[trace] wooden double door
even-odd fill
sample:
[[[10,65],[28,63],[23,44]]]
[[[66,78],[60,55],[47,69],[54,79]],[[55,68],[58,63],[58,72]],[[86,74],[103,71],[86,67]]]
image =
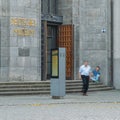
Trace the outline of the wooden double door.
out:
[[[73,25],[53,25],[53,24],[51,25],[49,24],[45,21],[43,21],[42,24],[42,32],[41,30],[42,34],[41,39],[42,39],[41,42],[42,49],[41,50],[41,58],[42,56],[41,63],[41,70],[42,80],[50,79],[51,71],[51,49],[57,48],[58,47],[62,47],[66,48],[66,79],[73,79],[74,73],[74,49],[73,45],[74,47],[73,40],[73,32],[74,28]]]

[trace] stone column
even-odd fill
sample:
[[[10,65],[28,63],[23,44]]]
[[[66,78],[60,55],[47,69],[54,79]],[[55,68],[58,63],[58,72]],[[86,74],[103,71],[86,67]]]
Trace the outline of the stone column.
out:
[[[79,46],[80,38],[79,34],[80,24],[79,26],[80,20],[79,21],[80,17],[79,19],[80,13],[79,15],[80,12],[79,11],[80,7],[79,9],[80,4],[80,0],[73,0],[72,7],[72,22],[74,26],[74,79],[78,79],[78,75],[79,65],[79,58],[80,60],[79,56],[80,58],[79,54],[80,50],[79,52]]]
[[[114,54],[113,58],[114,64],[114,73],[113,71],[114,79],[114,85],[116,89],[120,89],[120,76],[119,78],[120,72],[120,0],[113,0],[113,25],[114,33],[113,31],[114,38],[113,36],[114,45],[114,49],[113,50]]]
[[[9,29],[10,29],[9,25],[10,11],[9,13],[10,9],[10,1],[8,0],[0,0],[0,82],[6,82],[10,79],[8,78],[9,74],[9,57],[10,51],[9,53],[10,49],[9,45],[10,43],[9,44],[10,39],[9,41],[10,37],[9,39],[10,34]]]

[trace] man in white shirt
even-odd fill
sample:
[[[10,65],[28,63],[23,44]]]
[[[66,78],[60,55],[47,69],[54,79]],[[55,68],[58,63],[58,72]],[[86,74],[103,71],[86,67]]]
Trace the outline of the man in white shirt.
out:
[[[83,95],[87,95],[87,93],[89,85],[89,81],[91,72],[91,68],[88,64],[88,61],[84,61],[84,63],[81,67],[80,65],[79,72],[79,79],[82,79],[83,83],[83,90],[82,88]]]

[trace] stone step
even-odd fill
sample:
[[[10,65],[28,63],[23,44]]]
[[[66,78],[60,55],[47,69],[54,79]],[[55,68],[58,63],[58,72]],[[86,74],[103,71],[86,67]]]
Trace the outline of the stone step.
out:
[[[50,84],[50,80],[46,80],[48,81],[34,81],[22,82],[23,81],[19,82],[20,81],[12,82],[0,82],[0,85],[8,85],[12,84],[10,85],[21,84]],[[66,82],[67,84],[72,83],[82,83],[82,81],[80,80],[66,80]],[[92,82],[91,80],[90,83]]]
[[[10,91],[40,91],[49,90],[50,92],[50,87],[41,87],[43,88],[39,87],[20,87],[22,88],[18,87],[14,87],[12,88],[0,88],[0,92],[1,92],[5,91],[3,92]],[[66,90],[70,90],[69,89],[71,90],[76,89],[82,89],[82,86],[68,86],[67,85]],[[89,88],[102,88],[107,86],[101,85],[97,84],[99,85],[90,85]]]
[[[33,84],[34,85],[0,85],[0,89],[6,89],[10,88],[8,89],[17,88],[21,88],[19,89],[26,88],[32,88],[30,89],[35,88],[39,88],[43,89],[46,88],[50,88],[50,84],[44,84],[46,85],[42,84],[39,85],[38,83],[37,85]],[[82,83],[80,84],[81,83],[78,83],[74,84],[66,84],[66,88],[71,88],[82,87]],[[102,88],[102,83],[96,83],[98,84],[94,83],[91,83],[88,85],[93,86],[98,86],[99,85],[100,87],[100,84]]]
[[[96,85],[89,85],[89,88],[100,88],[107,87],[107,86],[100,84]],[[82,85],[80,86],[69,86],[71,87],[68,86],[65,88],[70,89],[82,89]]]
[[[82,86],[82,83],[66,83],[66,86]],[[102,85],[102,83],[96,83],[90,82],[89,85],[98,85],[96,84]]]
[[[50,84],[39,84],[41,85],[37,84],[38,85],[32,84],[34,85],[0,85],[0,88],[5,88],[3,89],[8,88],[39,88],[50,87]]]
[[[45,94],[50,94],[50,91],[10,91],[8,92],[0,92],[0,95],[32,95]]]
[[[46,87],[50,87],[50,83],[48,84],[18,84],[14,85],[16,84],[11,85],[13,84],[7,85],[0,85],[0,88],[22,88],[23,87],[28,88],[32,88],[37,87],[35,88],[39,87],[43,88]],[[66,87],[68,87],[73,86],[71,87],[75,86],[74,87],[78,86],[82,86],[82,83],[66,83]],[[102,83],[96,83],[98,84],[94,83],[91,82],[89,85],[102,85]]]
[[[42,82],[16,82],[4,83],[0,83],[0,95],[27,95],[32,94],[30,95],[37,94],[50,94],[50,81],[44,81]],[[75,80],[71,81],[66,81],[66,93],[73,93],[80,92],[82,88],[82,81],[78,80]],[[101,83],[94,83],[90,81],[89,87],[89,91],[97,91],[106,90],[113,89],[112,87],[108,87],[104,85]]]
[[[15,87],[19,88],[26,87],[24,88],[28,88],[31,87],[29,88],[38,87],[42,88],[43,86],[43,88],[46,87],[50,87],[50,81],[45,81],[47,82],[16,82],[4,83],[0,83],[0,88],[17,88]],[[79,80],[80,81],[74,80],[74,83],[73,81],[69,82],[71,81],[66,81],[66,86],[82,86],[82,82]],[[90,85],[96,85],[96,83],[90,82]],[[103,83],[98,83],[101,84]]]
[[[40,84],[38,85],[43,84],[41,85],[46,84],[50,85],[48,84],[50,84],[50,79],[49,81],[45,81],[33,82],[35,81],[31,82],[33,81],[29,82],[0,82],[0,86],[3,85],[36,85]],[[82,81],[80,80],[66,80],[66,84],[71,84],[82,83]],[[90,83],[92,83],[91,80]]]
[[[13,91],[15,92],[9,91],[11,92],[0,92],[0,95],[31,95],[44,94],[50,94],[50,91]],[[113,90],[113,88],[111,87],[104,87],[106,88],[101,88],[97,89],[99,88],[94,88],[93,90],[93,88],[88,90],[88,92],[96,91],[100,91]],[[81,89],[78,90],[78,89],[74,90],[67,90],[66,93],[80,93],[81,91]]]
[[[0,82],[0,86],[3,85],[31,85],[44,84],[50,84],[50,81],[42,81],[36,82],[32,81],[34,82],[30,81],[32,82]]]
[[[90,88],[89,87],[88,92],[96,91],[100,91],[113,90],[115,88],[111,87],[104,87],[102,88]],[[73,90],[68,90],[65,92],[70,93],[76,93],[81,92],[81,89],[75,89]]]

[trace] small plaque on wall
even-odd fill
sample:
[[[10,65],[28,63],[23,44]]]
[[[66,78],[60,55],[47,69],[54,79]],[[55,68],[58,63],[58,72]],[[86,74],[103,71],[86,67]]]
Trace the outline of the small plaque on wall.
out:
[[[18,48],[18,53],[20,57],[26,57],[30,56],[30,49],[28,48]]]

